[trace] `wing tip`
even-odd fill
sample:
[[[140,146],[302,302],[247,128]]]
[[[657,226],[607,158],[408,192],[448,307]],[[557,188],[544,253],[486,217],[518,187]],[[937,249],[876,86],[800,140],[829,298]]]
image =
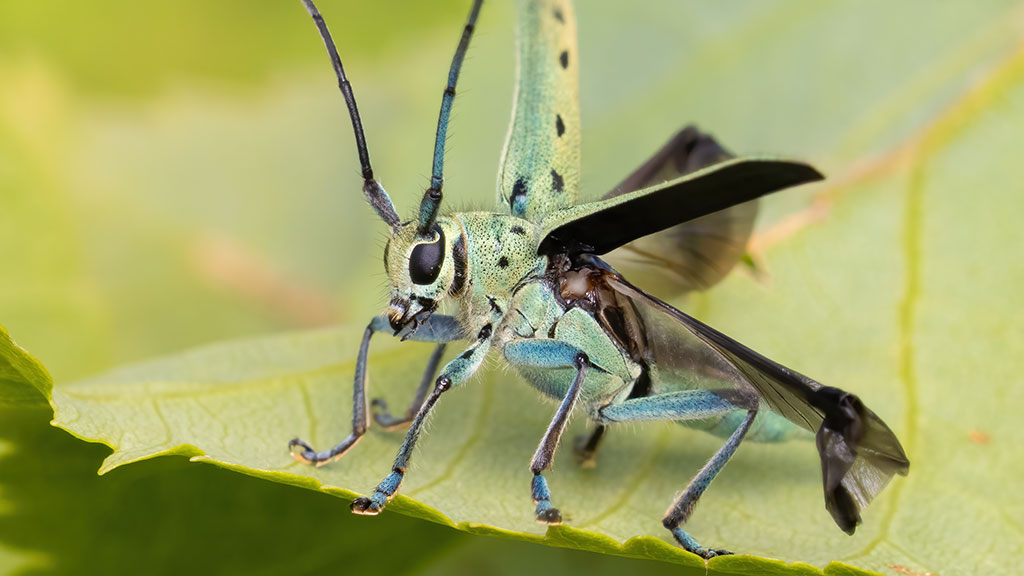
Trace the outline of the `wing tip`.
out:
[[[825,505],[839,528],[851,536],[861,521],[860,512],[885,488],[894,475],[906,476],[909,471],[909,460],[895,435],[876,414],[866,407],[856,395],[831,387],[823,387],[815,393],[816,405],[823,410],[825,417],[816,435],[816,442],[821,460]]]
[[[791,183],[787,184],[785,187],[793,186],[825,180],[825,175],[816,168],[810,164],[802,161],[778,158],[757,158],[752,160],[771,166],[773,169],[782,168],[786,168],[785,173]]]

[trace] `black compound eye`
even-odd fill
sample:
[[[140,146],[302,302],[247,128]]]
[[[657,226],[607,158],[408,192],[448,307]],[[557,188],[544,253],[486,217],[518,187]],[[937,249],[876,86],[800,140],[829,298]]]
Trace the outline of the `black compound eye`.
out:
[[[436,229],[438,233],[438,238],[435,242],[418,244],[413,248],[410,258],[409,265],[410,277],[415,284],[424,285],[433,283],[437,278],[444,260],[444,234],[440,229]]]

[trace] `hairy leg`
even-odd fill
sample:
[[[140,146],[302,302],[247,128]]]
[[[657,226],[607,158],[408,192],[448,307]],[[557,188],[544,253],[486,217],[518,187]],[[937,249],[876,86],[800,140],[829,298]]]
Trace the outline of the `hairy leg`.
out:
[[[599,413],[606,423],[617,422],[667,420],[685,421],[701,419],[728,414],[741,408],[711,392],[702,390],[687,390],[632,399],[616,404],[610,404],[600,409]],[[691,481],[685,490],[667,511],[663,519],[663,524],[673,535],[676,541],[686,549],[707,559],[715,556],[729,554],[726,550],[706,548],[702,546],[682,528],[688,520],[700,498],[712,481],[733,455],[757,416],[757,409],[748,409],[744,419],[729,437],[725,443]]]
[[[374,398],[371,402],[371,407],[374,411],[373,416],[375,422],[383,428],[391,430],[400,428],[407,425],[412,421],[425,400],[431,383],[434,379],[447,345],[442,343],[436,346],[423,373],[420,383],[413,399],[403,416],[399,417],[392,416],[388,410],[387,402],[381,398]]]
[[[490,329],[489,326],[465,352],[448,363],[437,378],[433,389],[420,407],[408,430],[404,441],[394,461],[391,473],[382,480],[369,497],[361,497],[354,500],[350,506],[353,513],[368,515],[376,515],[384,508],[386,504],[398,491],[407,469],[424,424],[441,395],[452,387],[465,381],[479,368],[490,347]]]
[[[386,316],[379,316],[372,319],[365,330],[357,357],[354,380],[353,395],[353,416],[351,433],[339,443],[328,450],[318,452],[306,441],[296,438],[289,442],[289,449],[297,460],[319,466],[340,458],[356,444],[369,427],[369,422],[366,398],[368,353],[371,337],[378,332],[394,333]],[[458,322],[454,317],[435,314],[418,330],[412,336],[410,340],[428,342],[449,342],[462,337]]]

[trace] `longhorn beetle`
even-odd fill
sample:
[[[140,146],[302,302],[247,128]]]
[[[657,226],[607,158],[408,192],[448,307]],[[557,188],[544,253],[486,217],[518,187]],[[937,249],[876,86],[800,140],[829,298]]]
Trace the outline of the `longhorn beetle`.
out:
[[[288,444],[296,459],[318,465],[343,457],[370,427],[366,374],[369,342],[375,332],[385,332],[405,340],[437,343],[415,398],[403,417],[391,417],[382,401],[374,401],[374,420],[383,427],[409,427],[390,473],[368,497],[355,498],[350,509],[357,514],[377,515],[399,489],[423,425],[445,392],[472,377],[492,348],[540,392],[561,401],[530,462],[536,520],[551,525],[562,523],[545,476],[571,414],[580,409],[597,425],[580,453],[590,463],[608,426],[621,422],[672,420],[727,438],[724,444],[668,509],[662,522],[681,546],[707,559],[728,552],[702,546],[682,528],[703,492],[744,440],[779,441],[800,427],[814,434],[821,462],[826,507],[839,527],[852,535],[862,510],[895,474],[905,475],[910,465],[897,438],[880,418],[851,393],[823,385],[769,359],[632,285],[600,257],[619,247],[654,246],[684,273],[684,289],[713,284],[742,256],[760,195],[824,178],[808,164],[767,158],[736,158],[695,127],[686,127],[617,187],[598,201],[579,203],[580,141],[576,24],[570,0],[518,0],[518,66],[513,115],[500,166],[495,211],[441,214],[445,139],[458,76],[483,0],[475,0],[454,56],[441,103],[430,183],[412,220],[403,221],[373,173],[354,95],[325,22],[311,0],[303,0],[326,46],[351,118],[367,201],[391,230],[383,258],[392,289],[387,313],[372,319],[364,332],[355,369],[352,433],[331,449],[319,452],[300,438]],[[468,348],[437,371],[446,343],[468,339]],[[434,313],[446,297],[458,313],[452,316]]]

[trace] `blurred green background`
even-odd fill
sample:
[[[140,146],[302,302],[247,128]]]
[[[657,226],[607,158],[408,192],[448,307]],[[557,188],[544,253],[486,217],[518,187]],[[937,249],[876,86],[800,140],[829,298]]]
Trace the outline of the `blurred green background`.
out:
[[[124,363],[228,338],[341,323],[360,324],[382,304],[381,227],[361,199],[356,158],[347,116],[320,41],[299,2],[40,2],[9,0],[0,6],[0,320],[17,340],[46,364],[58,385]],[[680,126],[695,121],[738,153],[771,153],[810,159],[828,174],[842,174],[908,140],[1021,45],[1021,10],[1010,1],[958,4],[747,0],[742,2],[582,3],[577,7],[581,45],[584,188],[592,198],[606,191]],[[200,565],[215,573],[297,573],[365,568],[394,573],[519,573],[527,569],[668,572],[675,567],[473,536],[391,514],[372,520],[350,517],[344,501],[173,459],[144,462],[99,478],[93,474],[108,449],[84,444],[46,425],[48,414],[7,411],[0,423],[0,570],[48,573],[131,572],[175,573]],[[361,108],[374,168],[402,212],[410,212],[426,186],[440,91],[469,2],[360,2],[323,0],[319,5],[334,33]],[[486,4],[460,82],[445,165],[448,206],[486,208],[493,202],[497,164],[510,111],[513,74],[513,7],[499,0]],[[768,201],[759,226],[764,229],[808,205],[813,191],[799,190]]]

